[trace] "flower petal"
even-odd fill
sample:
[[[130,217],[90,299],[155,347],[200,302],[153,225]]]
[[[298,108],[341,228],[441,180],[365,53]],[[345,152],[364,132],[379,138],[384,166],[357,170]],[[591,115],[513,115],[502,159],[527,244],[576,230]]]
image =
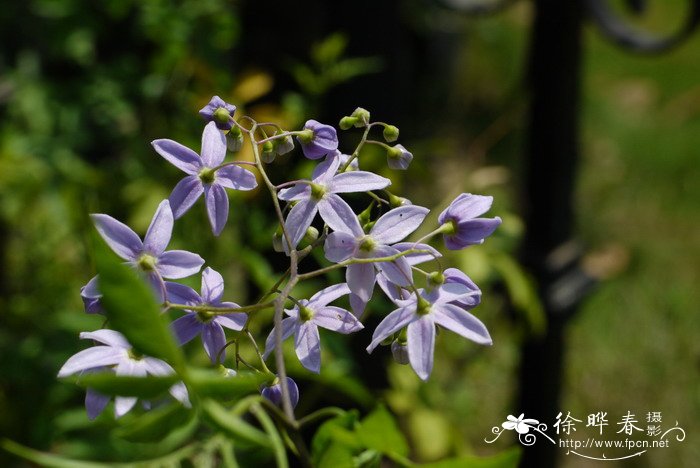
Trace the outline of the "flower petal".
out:
[[[296,354],[303,366],[307,369],[315,373],[319,373],[321,364],[320,339],[318,329],[316,325],[311,321],[300,324],[295,333],[295,348]]]
[[[200,271],[201,267],[205,261],[197,254],[182,250],[172,250],[165,252],[158,257],[157,266],[156,268],[162,277],[170,279],[181,279],[195,274]]]
[[[283,189],[278,192],[278,198],[285,201],[295,201],[300,200],[304,198],[309,198],[311,189],[309,185],[305,183],[298,183],[293,186],[289,188]]]
[[[174,222],[173,214],[168,200],[164,200],[159,204],[144,238],[144,249],[156,256],[160,255],[166,248],[170,240]]]
[[[76,373],[82,371],[98,367],[115,365],[122,361],[125,357],[125,353],[124,349],[107,346],[96,346],[81,351],[70,357],[57,373],[59,378],[65,377]]]
[[[402,301],[406,300],[407,295],[401,287],[392,282],[390,282],[384,274],[379,274],[381,275],[377,275],[377,283],[386,295],[391,300],[398,305],[397,301]]]
[[[352,312],[358,319],[362,318],[368,301],[364,300],[357,295],[352,292],[349,296],[349,300]]]
[[[434,357],[435,331],[435,326],[430,315],[426,315],[409,324],[407,330],[408,351],[410,364],[418,376],[424,381],[428,379],[432,370]]]
[[[223,162],[226,152],[226,140],[223,132],[217,128],[216,123],[212,121],[205,126],[202,136],[201,153],[201,158],[205,166],[211,168],[218,166]]]
[[[248,318],[248,315],[244,313],[231,313],[229,314],[221,315],[217,315],[213,320],[226,328],[238,331],[243,328]],[[222,303],[218,306],[227,307],[237,307],[237,305],[233,303]]]
[[[318,164],[314,169],[312,173],[312,181],[319,184],[325,184],[331,180],[336,173],[340,165],[340,160],[335,151],[327,156],[323,162]]]
[[[217,170],[215,176],[215,183],[227,188],[244,191],[252,190],[257,187],[257,179],[253,173],[236,165],[228,165]]]
[[[329,330],[341,333],[346,334],[358,331],[364,328],[361,322],[352,314],[348,311],[339,307],[329,306],[315,310],[312,320],[316,325]]]
[[[346,283],[341,283],[326,288],[318,292],[311,297],[309,301],[309,304],[315,307],[322,307],[339,298],[350,293],[350,289]]]
[[[415,312],[416,308],[416,304],[411,304],[405,307],[402,307],[393,311],[382,320],[373,333],[371,344],[365,349],[370,353],[385,339],[414,321],[420,318]]]
[[[224,347],[226,343],[226,339],[224,331],[220,324],[214,321],[204,325],[202,329],[202,339],[206,353],[210,358],[212,363],[217,364],[217,355]],[[221,352],[220,361],[223,362],[225,358],[225,351]]]
[[[486,345],[492,345],[492,340],[486,327],[480,320],[470,313],[453,304],[439,304],[432,307],[433,315],[435,323],[479,344]]]
[[[467,300],[473,296],[480,294],[480,291],[474,291],[464,284],[452,282],[447,282],[430,292],[427,296],[432,303],[437,304],[442,304],[449,303],[454,301]]]
[[[405,255],[404,257],[411,266],[427,262],[443,256],[438,250],[427,244],[408,242],[403,242],[394,244],[391,246],[401,252],[413,249],[414,250],[426,250],[431,253],[413,253]]]
[[[110,397],[104,395],[92,389],[88,388],[86,392],[85,401],[85,405],[87,413],[89,420],[93,420],[102,413],[102,412],[110,401]]]
[[[209,221],[215,236],[219,235],[225,226],[229,212],[229,201],[225,189],[221,186],[213,183],[210,187],[205,187],[205,199]]]
[[[337,263],[345,260],[353,256],[357,248],[357,241],[355,235],[348,233],[337,231],[328,235],[324,244],[324,254],[329,261]]]
[[[295,330],[299,320],[295,317],[288,317],[282,320],[282,340],[287,339]],[[263,359],[266,359],[275,348],[275,331],[274,327],[266,339],[265,350],[263,355]]]
[[[392,244],[400,241],[417,229],[429,212],[429,209],[415,205],[406,205],[391,210],[379,218],[369,233],[378,243],[385,244]]]
[[[348,265],[346,271],[346,278],[348,286],[353,293],[359,296],[362,300],[367,301],[371,298],[374,287],[376,277],[376,273],[374,265],[370,263],[359,263]]]
[[[358,219],[350,206],[341,198],[337,195],[332,193],[326,195],[323,199],[318,202],[318,208],[321,216],[326,223],[333,231],[337,231],[350,233],[356,236],[362,236],[363,232]]]
[[[172,303],[179,304],[197,305],[203,302],[199,294],[194,290],[188,286],[181,284],[167,281],[165,283],[167,294],[167,300]]]
[[[113,251],[120,257],[125,260],[135,260],[141,253],[143,249],[143,243],[137,234],[127,226],[108,215],[102,214],[92,214],[91,217],[98,232]]]
[[[469,245],[479,244],[483,243],[485,238],[489,236],[499,227],[502,222],[501,217],[497,217],[493,218],[477,218],[458,223],[457,228],[457,232],[455,236],[460,244],[464,246]]]
[[[385,262],[375,263],[377,270],[384,275],[392,282],[400,286],[409,286],[412,281],[412,274],[411,267],[405,258],[400,257],[391,262]],[[384,245],[380,245],[375,247],[372,253],[372,257],[389,257],[400,253],[392,247]]]
[[[169,162],[189,175],[196,175],[203,166],[201,159],[197,153],[181,144],[169,139],[159,139],[152,142],[152,145],[156,151],[160,155]]]
[[[207,266],[202,272],[201,287],[201,295],[203,302],[212,304],[220,301],[224,291],[224,281],[222,275],[218,272]]]
[[[194,175],[190,175],[180,180],[171,193],[168,199],[170,203],[174,218],[178,219],[184,215],[189,210],[202,194],[204,190],[203,184],[198,176]]]
[[[386,178],[367,171],[351,171],[336,175],[329,184],[330,191],[334,193],[344,193],[365,192],[373,190],[377,190],[385,188],[391,184],[390,180]]]
[[[172,331],[180,345],[186,344],[202,332],[203,325],[201,321],[199,321],[194,313],[188,313],[172,322],[170,326]]]
[[[96,341],[112,347],[128,349],[132,347],[123,335],[116,331],[108,329],[102,329],[91,332],[81,332],[79,336],[82,339],[88,339]]]
[[[148,357],[141,358],[147,373],[156,376],[166,376],[174,374],[174,369],[170,365],[163,361],[159,359],[146,356]]]
[[[477,217],[486,212],[490,209],[493,202],[493,197],[489,196],[483,196],[466,193],[462,193],[439,215],[438,220],[439,224],[443,224],[447,218],[452,218],[460,221]]]
[[[134,407],[137,402],[137,397],[124,397],[116,396],[115,399],[115,417],[119,418],[129,412]]]
[[[292,248],[295,248],[304,236],[308,228],[311,224],[318,210],[317,202],[314,200],[306,199],[300,201],[292,207],[286,219],[285,226],[287,232],[291,238]],[[285,250],[287,250],[287,241],[283,239]]]

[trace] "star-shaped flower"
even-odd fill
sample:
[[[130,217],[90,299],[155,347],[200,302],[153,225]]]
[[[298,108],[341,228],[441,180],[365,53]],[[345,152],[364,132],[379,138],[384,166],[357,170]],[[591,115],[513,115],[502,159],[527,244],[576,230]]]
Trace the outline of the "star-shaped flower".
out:
[[[286,308],[285,312],[289,317],[282,320],[282,336],[284,340],[294,333],[296,354],[303,366],[312,372],[319,373],[321,363],[320,340],[318,327],[345,334],[361,330],[364,326],[348,311],[338,307],[327,305],[331,302],[351,292],[346,284],[342,283],[326,288],[318,292],[308,300],[302,300],[292,310]],[[266,341],[264,356],[265,360],[275,348],[275,331],[274,327]]]
[[[326,258],[333,262],[340,262],[352,258],[370,258],[389,257],[400,253],[399,249],[391,245],[399,242],[415,230],[422,222],[429,211],[427,208],[414,205],[408,205],[396,208],[386,213],[377,220],[369,233],[365,234],[355,216],[328,236],[324,248]],[[411,265],[405,257],[398,257],[394,262],[356,263],[347,266],[346,273],[347,283],[352,293],[365,303],[371,298],[378,271],[386,276],[389,281],[401,286],[408,286],[412,280]],[[423,244],[413,244],[419,249],[423,248]]]
[[[306,157],[310,159],[318,159],[332,152],[338,148],[338,141],[336,129],[329,125],[322,124],[315,120],[311,119],[306,122],[303,131],[297,138],[300,143],[303,152]]]
[[[278,376],[272,385],[264,387],[261,391],[261,395],[277,406],[282,407],[282,391]],[[286,380],[290,398],[290,402],[293,408],[298,404],[299,398],[299,392],[298,387],[293,378],[287,377]]]
[[[113,330],[102,329],[91,332],[84,332],[80,334],[80,339],[90,339],[102,344],[81,351],[69,358],[59,371],[59,378],[86,371],[94,371],[106,368],[112,369],[117,375],[126,376],[144,377],[148,375],[159,376],[172,375],[174,371],[171,366],[159,359],[151,357],[137,355],[123,335]],[[101,413],[109,402],[110,398],[88,388],[85,402],[89,418],[93,419]],[[137,397],[126,397],[116,396],[115,401],[115,414],[117,418],[122,416],[132,409],[137,401]],[[189,406],[187,390],[181,382],[170,388],[170,394],[184,405]]]
[[[165,251],[171,237],[174,220],[168,200],[164,200],[159,205],[143,240],[128,226],[105,214],[95,214],[91,215],[97,230],[112,250],[120,257],[136,268],[147,273],[152,280],[157,284],[164,278],[171,279],[180,279],[198,273],[205,261],[198,255],[187,251],[179,250]]]
[[[452,303],[474,293],[464,286],[456,283],[449,283],[428,292],[419,290],[420,295],[413,294],[407,301],[395,301],[400,307],[392,312],[378,325],[373,334],[372,340],[367,350],[370,354],[383,340],[407,326],[407,344],[409,361],[416,374],[423,380],[427,380],[432,370],[434,357],[435,327],[439,325],[479,344],[490,345],[492,341],[487,329],[482,322],[473,315]]]
[[[236,110],[236,106],[225,102],[218,96],[213,96],[208,104],[199,111],[200,116],[207,122],[214,122],[220,130],[230,130],[234,124],[233,123],[233,116]]]
[[[356,216],[350,207],[338,194],[342,193],[365,192],[384,188],[391,184],[390,180],[372,173],[364,171],[354,171],[335,174],[340,164],[340,157],[332,157],[327,159],[316,167],[309,182],[301,182],[288,189],[280,190],[278,197],[283,200],[297,202],[290,211],[285,222],[285,227],[292,240],[292,247],[296,247],[306,232],[318,212],[329,227],[335,231],[352,229],[349,225],[359,226]]]
[[[474,195],[467,193],[461,193],[439,216],[438,221],[443,227],[444,238],[446,247],[451,250],[459,250],[471,245],[483,243],[485,238],[492,234],[502,221],[500,217],[488,218],[477,218],[489,210],[493,201],[493,197],[487,196]]]
[[[208,217],[214,234],[218,236],[225,226],[229,211],[229,201],[225,188],[246,191],[254,188],[258,185],[254,174],[234,164],[221,166],[226,155],[226,142],[224,134],[217,128],[214,122],[210,122],[203,130],[201,156],[192,150],[170,139],[160,139],[152,142],[154,149],[165,159],[188,175],[175,186],[169,198],[175,219],[180,218],[204,193]]]
[[[186,314],[173,322],[171,326],[180,344],[184,344],[201,334],[204,348],[212,363],[216,363],[217,355],[221,350],[221,361],[225,359],[225,354],[222,350],[227,342],[222,326],[234,330],[241,330],[247,319],[247,313],[232,313],[220,315],[212,315],[205,312],[197,312],[185,309]],[[207,305],[214,307],[234,308],[239,306],[232,302],[222,302],[224,283],[222,276],[216,271],[208,267],[202,273],[201,294],[197,294],[192,288],[178,283],[167,282],[166,286],[169,301],[176,303],[196,306]]]

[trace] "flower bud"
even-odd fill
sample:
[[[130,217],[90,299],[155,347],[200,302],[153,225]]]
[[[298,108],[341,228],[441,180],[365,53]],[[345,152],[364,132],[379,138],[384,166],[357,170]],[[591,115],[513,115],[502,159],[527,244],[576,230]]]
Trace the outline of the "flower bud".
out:
[[[444,274],[442,272],[438,271],[434,271],[428,275],[428,284],[432,287],[438,286],[444,283],[446,279]]]
[[[284,241],[283,234],[279,228],[273,235],[272,241],[273,247],[273,249],[277,252],[283,252],[285,251],[284,246]]]
[[[372,210],[374,206],[374,202],[372,202],[369,206],[358,215],[358,219],[361,225],[366,224],[370,221],[371,217]]]
[[[310,226],[306,231],[305,235],[303,239],[310,244],[319,238],[319,233],[318,229],[312,226]]]
[[[391,207],[394,208],[407,205],[412,205],[411,201],[406,198],[397,196],[387,192],[389,197],[389,202]]]
[[[384,127],[383,134],[384,139],[388,142],[393,142],[397,140],[399,135],[399,130],[396,126],[390,125],[388,125]]]
[[[405,365],[409,364],[408,349],[405,342],[402,343],[398,340],[392,342],[391,349],[394,360],[399,364]]]
[[[236,152],[240,151],[244,141],[243,136],[238,127],[233,126],[232,131],[226,134],[226,141],[227,149],[232,152]],[[237,129],[238,131],[237,133],[233,133],[233,129]]]
[[[276,155],[272,141],[266,141],[262,146],[262,152],[261,157],[262,161],[266,163],[272,163],[275,159]]]
[[[367,125],[370,121],[370,115],[369,111],[363,108],[359,107],[350,115],[358,120],[354,125],[359,128],[359,127],[363,127]]]
[[[273,140],[274,144],[274,151],[279,155],[283,155],[288,153],[294,149],[294,144],[293,140],[290,135],[284,137]]]
[[[278,378],[276,378],[272,385],[264,388],[261,391],[261,395],[276,405],[282,407],[282,389]],[[298,388],[294,380],[287,376],[286,380],[292,407],[296,407],[299,400],[299,393]]]
[[[398,169],[403,170],[407,169],[409,165],[413,158],[413,154],[408,151],[400,144],[397,144],[387,150],[387,160],[388,166],[392,169]]]
[[[359,120],[355,117],[346,116],[341,119],[339,123],[339,127],[343,130],[347,130],[353,127],[358,121]]]

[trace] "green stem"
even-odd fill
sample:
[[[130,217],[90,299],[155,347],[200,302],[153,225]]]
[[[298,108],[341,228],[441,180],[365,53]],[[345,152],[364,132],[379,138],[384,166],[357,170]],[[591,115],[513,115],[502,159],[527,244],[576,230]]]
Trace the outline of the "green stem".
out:
[[[196,312],[205,312],[214,315],[220,315],[232,313],[250,313],[274,306],[275,301],[269,301],[262,303],[253,304],[248,306],[234,307],[217,307],[209,305],[193,305],[172,303],[167,300],[164,305],[166,308],[183,309],[190,310]]]

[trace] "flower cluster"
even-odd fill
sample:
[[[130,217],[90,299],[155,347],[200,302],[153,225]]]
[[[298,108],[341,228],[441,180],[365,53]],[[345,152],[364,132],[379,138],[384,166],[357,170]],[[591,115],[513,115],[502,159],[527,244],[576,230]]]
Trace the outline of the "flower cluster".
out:
[[[423,381],[431,375],[437,327],[445,328],[477,343],[491,344],[490,334],[482,322],[469,311],[481,302],[481,291],[466,274],[454,268],[427,271],[416,266],[439,260],[441,253],[428,242],[441,233],[447,249],[456,250],[482,243],[501,223],[500,217],[480,218],[492,205],[492,197],[461,193],[439,216],[433,231],[415,242],[407,240],[424,222],[430,211],[390,192],[391,179],[359,169],[363,147],[375,144],[386,151],[388,169],[407,170],[414,156],[401,144],[389,145],[398,139],[399,131],[394,125],[371,121],[369,112],[360,108],[340,121],[340,129],[362,128],[365,132],[358,146],[349,155],[341,152],[336,128],[309,119],[300,131],[286,131],[275,124],[257,123],[251,117],[235,120],[236,107],[215,96],[199,113],[205,120],[200,153],[170,139],[152,141],[156,153],[186,174],[157,209],[143,240],[129,227],[106,214],[91,215],[97,231],[115,253],[143,275],[166,312],[180,311],[171,324],[172,333],[181,345],[199,336],[212,365],[224,364],[228,344],[235,343],[234,368],[241,364],[272,375],[265,361],[274,351],[276,372],[271,385],[260,390],[263,396],[290,411],[300,397],[296,383],[286,375],[281,342],[293,335],[295,352],[303,367],[317,374],[321,369],[321,342],[318,327],[345,335],[363,331],[362,316],[374,295],[375,285],[397,306],[374,330],[366,351],[371,353],[379,344],[389,344],[397,362],[410,365]],[[245,306],[224,300],[224,278],[195,254],[180,250],[167,250],[175,220],[183,217],[202,195],[213,234],[217,237],[226,226],[230,207],[226,189],[248,191],[256,188],[261,180],[272,195],[279,224],[279,250],[289,257],[290,269],[259,302]],[[119,332],[104,329],[80,335],[100,343],[71,357],[59,372],[59,377],[83,372],[108,371],[121,375],[165,375],[175,372],[165,361],[138,355]],[[278,156],[293,151],[295,139],[305,157],[318,162],[308,178],[272,184],[264,168]],[[296,284],[338,269],[344,269],[345,282],[324,288],[306,300],[294,297]],[[275,308],[274,323],[261,353],[247,323],[256,317],[254,312],[268,308]],[[87,313],[103,313],[99,277],[94,277],[80,290]],[[301,274],[297,267],[314,248],[321,248],[329,265]],[[85,402],[91,419],[104,409],[109,399],[89,389]],[[227,152],[238,152],[246,136],[250,142],[255,162],[236,159],[226,160]],[[238,353],[239,344],[249,341],[259,357],[259,367],[244,361]],[[357,214],[345,198],[349,194],[367,194],[369,206]],[[135,398],[116,397],[115,412],[117,418],[135,406]],[[174,281],[195,275],[201,271],[201,292]],[[171,387],[171,395],[188,405],[187,391],[182,383]],[[368,139],[372,128],[382,128],[383,141]],[[299,247],[311,231],[316,233],[307,247]],[[331,305],[345,297],[350,306]],[[226,329],[238,332],[227,342]]]

